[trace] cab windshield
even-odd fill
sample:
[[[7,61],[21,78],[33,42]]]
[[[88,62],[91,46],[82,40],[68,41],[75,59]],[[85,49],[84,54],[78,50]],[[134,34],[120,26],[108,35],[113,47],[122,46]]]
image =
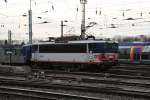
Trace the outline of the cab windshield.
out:
[[[90,43],[88,44],[89,48],[89,51],[92,51],[94,53],[117,53],[118,51],[118,43]]]

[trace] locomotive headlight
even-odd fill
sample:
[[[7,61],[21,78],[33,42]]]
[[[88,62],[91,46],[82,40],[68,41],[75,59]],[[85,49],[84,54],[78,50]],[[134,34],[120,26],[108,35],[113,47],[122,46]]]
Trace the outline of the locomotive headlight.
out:
[[[89,57],[89,61],[94,61],[95,56],[94,55],[90,55]]]

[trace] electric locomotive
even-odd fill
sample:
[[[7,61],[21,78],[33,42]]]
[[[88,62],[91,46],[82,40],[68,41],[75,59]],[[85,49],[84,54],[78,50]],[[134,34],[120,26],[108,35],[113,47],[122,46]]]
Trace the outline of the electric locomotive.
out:
[[[28,64],[34,65],[38,66],[39,64],[41,67],[46,65],[52,68],[58,68],[69,69],[67,68],[76,69],[88,68],[93,69],[100,68],[103,66],[109,66],[116,65],[118,62],[118,43],[116,42],[109,41],[91,40],[81,40],[77,41],[70,41],[63,43],[50,42],[48,43],[40,43],[29,45],[27,45],[23,46],[23,54],[25,58],[25,62]],[[62,66],[64,67],[59,67]]]

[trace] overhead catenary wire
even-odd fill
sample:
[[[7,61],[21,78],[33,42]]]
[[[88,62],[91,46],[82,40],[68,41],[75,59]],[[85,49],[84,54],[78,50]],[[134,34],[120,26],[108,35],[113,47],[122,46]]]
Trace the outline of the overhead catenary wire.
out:
[[[112,17],[110,19],[114,18],[111,16],[110,15],[113,13],[107,13],[109,14],[105,13],[105,12],[105,9],[109,6],[105,6],[101,5],[101,6],[94,7],[90,7],[86,8],[89,9],[85,12],[94,13],[95,13],[95,15],[103,17],[104,15],[104,13],[107,17],[108,16]],[[35,13],[34,18],[38,18],[36,17],[40,15],[41,17],[42,15],[42,21],[38,21],[38,22],[42,22],[43,20],[48,21],[50,20],[52,22],[57,21],[51,18],[50,18],[49,14],[48,16],[42,13],[42,11],[38,12],[40,13],[36,12],[34,13],[34,15]],[[76,6],[68,6],[68,3],[69,2],[71,1],[68,0],[64,0],[66,1],[64,2],[68,2],[66,3],[63,4],[67,4],[67,5],[66,7],[70,10],[72,10],[76,13],[78,14],[76,16],[80,16],[81,15],[77,13],[79,13],[79,10],[81,10],[80,7],[75,5]],[[144,19],[146,20],[145,15],[147,12],[148,14],[148,10],[146,13],[146,11],[142,11],[142,12],[141,14],[141,10],[137,10],[139,11],[136,11],[133,13],[132,14],[138,17],[140,17],[140,16]],[[54,5],[54,2],[56,0],[50,0],[51,1],[53,2],[49,7],[51,7],[48,9],[54,10],[55,13],[55,7],[57,7],[57,4]],[[118,13],[118,15],[120,15],[121,18],[122,9],[124,8],[124,4],[123,6],[119,11],[119,14],[118,12],[118,10],[114,11],[114,12]],[[135,2],[131,3],[126,4],[128,5],[140,4],[142,2]],[[5,17],[16,17],[16,18],[21,16],[23,15],[9,16],[11,15]],[[127,12],[124,12],[124,16],[127,17],[128,17],[129,14],[127,14],[131,12],[125,13]],[[36,6],[40,5],[38,4],[40,3],[36,2]],[[111,20],[107,20],[108,23],[112,23],[108,21],[110,21]],[[78,23],[74,21],[74,24]],[[126,21],[124,20],[122,21],[125,21],[121,23],[123,23]],[[47,13],[51,13],[50,11]],[[35,21],[37,22],[37,21],[39,18]],[[78,20],[80,19],[76,19],[74,20]],[[129,26],[131,23],[133,22],[129,23]],[[118,20],[119,22],[120,18],[119,20],[117,19],[115,19]],[[136,24],[137,19],[135,22]],[[13,23],[15,24],[18,22]],[[48,2],[49,0],[47,0]],[[9,3],[8,1],[7,3]],[[120,6],[122,6],[121,4]]]

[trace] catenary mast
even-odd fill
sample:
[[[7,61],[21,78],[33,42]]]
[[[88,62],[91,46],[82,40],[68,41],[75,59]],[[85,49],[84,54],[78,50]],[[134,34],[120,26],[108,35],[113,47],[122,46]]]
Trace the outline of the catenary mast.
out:
[[[29,44],[32,44],[32,13],[31,4],[31,0],[30,1],[30,8],[28,12],[29,14]]]
[[[84,39],[85,39],[85,4],[87,4],[87,0],[80,0],[80,2],[82,5],[82,17],[81,30],[81,38]]]

